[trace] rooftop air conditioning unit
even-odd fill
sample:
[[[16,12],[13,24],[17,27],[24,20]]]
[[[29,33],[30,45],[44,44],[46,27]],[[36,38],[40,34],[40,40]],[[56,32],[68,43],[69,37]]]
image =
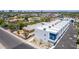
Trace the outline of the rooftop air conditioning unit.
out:
[[[48,27],[51,28],[51,26]]]
[[[54,26],[54,24],[51,25]]]

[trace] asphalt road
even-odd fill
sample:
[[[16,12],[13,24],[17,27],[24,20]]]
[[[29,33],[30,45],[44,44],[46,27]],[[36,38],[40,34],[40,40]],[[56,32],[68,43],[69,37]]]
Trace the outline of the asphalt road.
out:
[[[0,42],[4,47],[8,49],[13,49],[11,48],[16,49],[33,49],[33,47],[27,44],[26,44],[17,38],[13,36],[8,33],[3,31],[3,30],[0,29]]]
[[[69,28],[62,38],[60,40],[56,46],[55,49],[76,49],[77,48],[76,41],[77,43],[77,38],[76,37],[77,33],[75,27],[71,24]]]

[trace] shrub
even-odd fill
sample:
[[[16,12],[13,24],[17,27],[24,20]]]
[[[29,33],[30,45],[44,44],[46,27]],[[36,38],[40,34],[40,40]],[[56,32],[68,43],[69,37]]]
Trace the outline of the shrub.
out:
[[[0,19],[0,24],[1,26],[4,22],[4,20],[2,19]]]
[[[8,28],[12,30],[12,31],[16,29],[16,28],[15,24],[10,24],[12,23],[8,24]]]

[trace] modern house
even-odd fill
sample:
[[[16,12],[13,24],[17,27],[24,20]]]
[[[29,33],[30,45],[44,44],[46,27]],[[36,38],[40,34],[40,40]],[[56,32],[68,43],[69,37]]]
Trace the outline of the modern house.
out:
[[[64,32],[65,34],[65,30],[66,32],[69,27],[71,23],[71,20],[73,19],[62,19],[64,20],[59,20],[53,21],[49,23],[46,23],[41,26],[37,27],[35,30],[35,36],[40,39],[46,41],[52,42],[53,43],[57,42],[57,41],[63,34]]]

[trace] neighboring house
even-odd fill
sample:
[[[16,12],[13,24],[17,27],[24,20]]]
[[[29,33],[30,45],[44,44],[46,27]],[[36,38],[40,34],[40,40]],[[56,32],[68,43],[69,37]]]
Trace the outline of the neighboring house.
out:
[[[32,17],[28,18],[28,21],[31,22],[36,21],[40,21],[41,18],[39,17]]]
[[[23,27],[23,31],[24,30],[28,32],[30,32],[34,30],[33,28],[29,27]]]
[[[44,14],[39,15],[42,17],[49,17],[50,13],[46,13]]]
[[[18,19],[11,19],[13,20],[9,20],[9,22],[14,23],[18,21]]]
[[[32,16],[36,16],[37,18],[38,14],[33,14],[35,13],[29,15]]]
[[[21,21],[25,19],[18,19],[14,18],[16,19],[7,20],[11,23],[16,23],[17,21]]]
[[[76,18],[75,22],[79,22],[79,18]]]

